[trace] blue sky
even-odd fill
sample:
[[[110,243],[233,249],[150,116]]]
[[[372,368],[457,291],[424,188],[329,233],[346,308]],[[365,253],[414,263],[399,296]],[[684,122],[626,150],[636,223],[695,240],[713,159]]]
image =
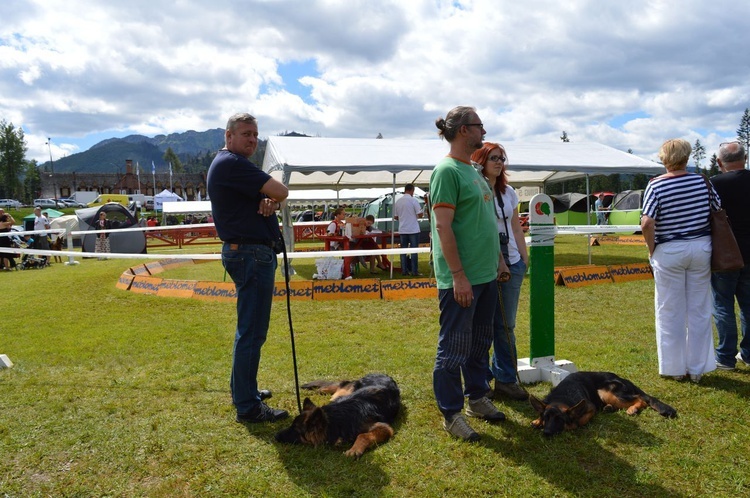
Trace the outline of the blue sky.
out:
[[[434,120],[456,105],[475,105],[491,140],[500,142],[558,140],[564,129],[572,141],[596,141],[652,160],[664,139],[679,137],[704,143],[708,158],[722,140],[733,139],[744,109],[750,106],[750,67],[737,48],[749,45],[750,2],[636,0],[629,2],[571,1],[449,0],[372,1],[364,0],[218,0],[208,5],[197,0],[185,0],[161,9],[144,0],[130,0],[127,4],[86,0],[5,0],[0,7],[0,117],[25,130],[30,158],[48,161],[47,137],[51,137],[53,158],[81,151],[104,139],[134,134],[153,135],[221,127],[232,112],[247,111],[257,115],[263,137],[289,131],[332,137],[435,138]]]

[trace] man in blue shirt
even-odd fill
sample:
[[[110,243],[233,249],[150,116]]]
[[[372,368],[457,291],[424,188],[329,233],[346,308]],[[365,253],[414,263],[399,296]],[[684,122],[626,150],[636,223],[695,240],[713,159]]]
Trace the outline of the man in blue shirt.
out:
[[[218,152],[209,169],[207,177],[207,188],[212,204],[212,212],[218,236],[223,241],[222,263],[235,284],[237,299],[237,325],[234,344],[231,383],[232,399],[237,412],[236,422],[247,423],[281,420],[289,416],[287,411],[270,407],[261,400],[270,397],[270,392],[258,390],[257,377],[262,347],[267,337],[277,263],[274,247],[281,237],[275,212],[288,195],[288,189],[259,168],[249,160],[257,148],[258,138],[257,120],[248,113],[239,113],[229,118],[225,133],[225,147]]]

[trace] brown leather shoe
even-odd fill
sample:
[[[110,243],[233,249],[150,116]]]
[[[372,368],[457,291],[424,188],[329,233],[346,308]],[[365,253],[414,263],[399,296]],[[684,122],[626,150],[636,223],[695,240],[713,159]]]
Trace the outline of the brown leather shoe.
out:
[[[504,383],[495,381],[494,396],[495,399],[506,398],[521,401],[528,399],[528,393],[518,384],[514,382],[510,383]]]

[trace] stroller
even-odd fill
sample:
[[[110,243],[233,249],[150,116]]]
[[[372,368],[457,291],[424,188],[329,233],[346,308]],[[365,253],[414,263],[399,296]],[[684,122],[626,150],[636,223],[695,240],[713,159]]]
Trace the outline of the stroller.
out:
[[[40,269],[45,267],[49,265],[48,259],[47,257],[35,255],[24,253],[21,260],[19,267],[21,270],[34,269]],[[33,239],[29,238],[29,239],[25,241],[25,247],[33,247]]]

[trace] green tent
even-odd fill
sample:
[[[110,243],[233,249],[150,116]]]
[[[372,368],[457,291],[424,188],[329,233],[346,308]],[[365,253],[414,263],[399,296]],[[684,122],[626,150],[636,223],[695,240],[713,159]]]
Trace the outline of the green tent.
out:
[[[31,213],[23,218],[23,222],[24,230],[29,231],[34,230],[33,223],[34,225],[35,214]],[[47,209],[42,209],[42,213],[47,213],[47,217],[50,219],[58,218],[66,214],[51,208],[45,208]]]
[[[609,225],[640,225],[640,220],[644,190],[627,190],[617,194],[611,205],[611,210],[609,216]]]
[[[587,225],[596,223],[596,217],[595,212],[588,212],[589,207],[593,208],[595,200],[594,196],[577,193],[564,193],[566,194],[551,195],[556,225]]]

